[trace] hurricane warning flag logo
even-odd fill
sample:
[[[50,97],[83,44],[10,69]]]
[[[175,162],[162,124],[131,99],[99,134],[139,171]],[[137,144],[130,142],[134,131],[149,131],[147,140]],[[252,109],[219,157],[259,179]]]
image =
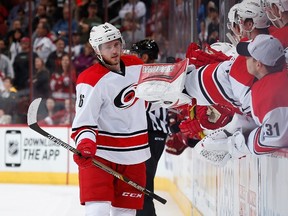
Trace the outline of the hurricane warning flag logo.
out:
[[[125,109],[130,107],[139,99],[135,97],[135,93],[137,84],[131,84],[122,90],[116,97],[114,101],[114,105],[119,108],[124,109]]]

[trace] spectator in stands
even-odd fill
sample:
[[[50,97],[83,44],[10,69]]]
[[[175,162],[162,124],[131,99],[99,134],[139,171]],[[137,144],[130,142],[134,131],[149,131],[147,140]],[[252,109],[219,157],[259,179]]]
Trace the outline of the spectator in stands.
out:
[[[35,66],[35,70],[32,82],[33,84],[33,94],[34,98],[36,98],[40,97],[45,99],[49,97],[50,95],[50,88],[49,84],[50,78],[50,73],[46,67],[45,66],[44,62],[41,58],[37,57],[36,57],[34,61]]]
[[[20,29],[16,29],[18,30],[15,30],[12,38],[12,42],[9,49],[10,53],[10,58],[12,65],[14,62],[14,60],[17,54],[21,52],[21,48],[20,41],[23,36],[23,34],[21,30]]]
[[[58,20],[57,14],[57,10],[56,6],[55,1],[48,0],[47,2],[46,0],[45,4],[42,0],[42,2],[46,7],[46,13],[49,18],[49,22],[51,22],[51,26],[53,26]]]
[[[10,98],[15,99],[16,97],[16,95],[17,89],[13,86],[12,79],[11,77],[5,77],[3,80],[4,89],[1,93],[1,97],[4,98]]]
[[[15,114],[15,109],[17,101],[17,91],[14,86],[13,86],[11,77],[7,77],[3,79],[4,90],[1,93],[0,101],[1,107],[4,111],[7,114],[11,115],[11,116]]]
[[[40,3],[36,8],[36,14],[35,14],[33,19],[32,22],[32,30],[35,31],[39,22],[40,19],[42,18],[46,18],[50,19],[49,18],[46,12],[46,6],[44,4]],[[50,23],[49,23],[50,25],[52,24]]]
[[[54,43],[56,47],[56,50],[51,52],[48,57],[46,62],[46,66],[50,73],[61,70],[61,61],[63,56],[67,54],[64,50],[65,48],[65,39],[61,37],[59,37]]]
[[[51,21],[50,21],[51,19],[47,17],[40,17],[39,20],[38,24],[42,23],[43,24],[48,25],[50,28],[51,24],[50,26]],[[47,35],[47,36],[53,43],[57,38],[53,31],[49,30],[48,34]],[[34,41],[37,36],[37,27],[36,29],[32,34],[32,41]]]
[[[84,46],[79,56],[74,59],[73,62],[76,70],[77,76],[83,71],[95,63],[96,59],[94,52],[88,41]]]
[[[76,81],[76,72],[74,67],[70,60],[69,56],[66,54],[62,56],[61,65],[61,70],[52,72],[50,80],[50,85],[52,98],[59,104],[63,104],[65,99],[69,98],[70,97],[70,93],[75,96],[75,90],[74,92]]]
[[[15,4],[11,10],[10,9],[9,14],[7,20],[9,27],[14,20],[15,19],[19,16],[19,11],[23,10],[24,12],[24,13],[28,14],[29,9],[30,5],[29,7],[29,1],[23,0],[17,0],[17,4]],[[31,2],[32,6],[32,11],[34,11],[34,3],[33,1]],[[28,19],[28,16],[25,17]]]
[[[72,42],[71,53],[71,57],[73,60],[80,55],[81,51],[83,48],[83,44],[80,43],[80,33],[76,31],[72,33]],[[67,53],[69,53],[69,45],[67,45],[64,50]]]
[[[48,36],[49,32],[50,32],[50,28],[48,24],[49,23],[39,23],[37,26],[36,33],[36,37],[33,44],[33,51],[38,54],[38,56],[42,58],[45,63],[46,63],[47,59],[51,52],[52,52],[56,49],[55,46]]]
[[[213,1],[209,1],[207,5],[207,8],[206,13],[207,11],[206,15],[207,14],[205,19],[206,29],[208,33],[208,27],[212,20],[213,14],[216,8],[216,6],[214,2]]]
[[[142,30],[140,28],[140,23],[135,20],[132,15],[131,13],[126,13],[122,23],[122,28],[121,30],[122,36],[125,42],[125,46],[127,47],[131,47],[134,41],[138,41],[144,39]]]
[[[11,115],[6,114],[4,110],[5,109],[0,109],[0,123],[1,125],[6,124],[11,124],[12,120],[12,119]]]
[[[216,8],[211,8],[210,11],[210,18],[211,20],[209,24],[208,25],[208,42],[210,45],[218,41],[219,37],[219,18],[218,9]]]
[[[199,0],[197,1],[199,6],[197,12],[198,10],[197,15],[197,29],[199,34],[201,31],[201,24],[204,20],[205,26],[206,27],[205,19],[206,17],[206,12],[205,1],[203,0]]]
[[[147,37],[151,37],[156,31],[160,33],[165,37],[169,36],[168,35],[168,31],[169,9],[169,1],[163,0],[161,0],[156,3],[157,2],[153,2],[150,11],[151,16],[148,19],[146,23],[146,35]],[[164,30],[165,32],[161,31]],[[158,40],[157,43],[159,43]],[[167,30],[167,34],[166,32]]]
[[[39,124],[47,124],[44,119],[48,117],[49,117],[53,116],[56,112],[64,108],[62,107],[60,108],[56,106],[55,100],[52,98],[50,97],[46,99],[44,103],[40,103],[40,107],[41,106],[38,111],[38,114]]]
[[[0,53],[1,53],[7,56],[9,55],[9,50],[8,50],[3,36],[2,39],[0,36]]]
[[[46,117],[41,121],[40,120],[39,124],[46,125],[70,125],[75,116],[75,112],[74,107],[75,107],[74,102],[75,104],[74,100],[72,100],[72,104],[70,103],[70,99],[65,99],[64,105],[64,109],[58,111],[53,114]]]
[[[8,46],[9,48],[12,42],[13,42],[14,32],[17,30],[23,31],[21,29],[21,21],[19,19],[15,19],[12,24],[12,27],[10,28],[9,29],[6,36],[5,37],[5,42]]]
[[[4,37],[6,34],[8,30],[8,27],[6,21],[7,18],[9,13],[7,9],[3,4],[4,3],[0,2],[0,37]]]
[[[15,72],[14,83],[13,81],[14,85],[18,91],[25,90],[27,90],[29,86],[28,84],[29,74],[29,59],[30,43],[31,43],[29,38],[28,37],[24,37],[20,40],[21,52],[16,55],[13,65],[13,68]],[[33,58],[33,62],[38,55],[34,52],[32,54]]]
[[[12,78],[14,78],[14,72],[11,61],[8,56],[4,55],[6,54],[1,53],[1,49],[0,52],[0,76],[2,79],[8,76]]]
[[[17,14],[13,21],[12,22],[15,20],[20,20],[21,24],[21,29],[24,34],[28,34],[28,30],[29,20],[28,21],[29,15],[28,17],[24,9],[25,8],[20,7],[17,12]]]
[[[89,38],[90,31],[93,26],[97,26],[101,24],[102,24],[102,17],[101,19],[98,15],[98,7],[97,3],[93,2],[91,2],[88,7],[88,17],[81,17],[80,20],[79,25],[79,29],[81,33],[81,43],[83,44],[87,42]]]
[[[200,24],[200,32],[198,36],[198,43],[202,50],[205,50],[205,48],[208,44],[207,45],[208,41],[207,43],[208,38],[208,34],[206,30],[205,20],[202,20]]]
[[[66,44],[68,44],[68,40],[69,34],[68,35],[69,25],[69,19],[70,13],[68,5],[64,5],[63,10],[63,18],[60,19],[54,24],[52,29],[56,36],[64,38]],[[71,31],[73,32],[77,31],[78,25],[77,21],[73,18],[72,17],[71,25]],[[72,16],[72,12],[71,15]]]
[[[71,125],[72,122],[75,116],[75,108],[74,110],[75,105],[75,101],[73,98],[72,101],[70,99],[66,99],[64,104],[65,106],[65,107],[64,111],[63,111],[61,116],[59,116],[59,120],[58,124],[61,125]]]
[[[142,33],[142,37],[140,38],[144,39],[146,35],[146,6],[144,2],[139,0],[130,0],[120,9],[119,14],[119,16],[123,21],[127,13],[129,13],[131,14],[134,21],[138,22]]]

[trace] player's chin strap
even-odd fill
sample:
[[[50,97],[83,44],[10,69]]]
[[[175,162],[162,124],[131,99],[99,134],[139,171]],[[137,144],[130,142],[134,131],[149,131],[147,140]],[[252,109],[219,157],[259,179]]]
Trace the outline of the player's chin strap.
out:
[[[244,115],[234,114],[232,121],[225,126],[221,128],[215,130],[202,139],[193,149],[199,154],[201,158],[217,166],[223,166],[231,159],[237,159],[241,158],[250,153],[250,152],[246,144],[244,134],[245,134],[251,131],[256,127],[257,127],[255,123],[252,118]]]

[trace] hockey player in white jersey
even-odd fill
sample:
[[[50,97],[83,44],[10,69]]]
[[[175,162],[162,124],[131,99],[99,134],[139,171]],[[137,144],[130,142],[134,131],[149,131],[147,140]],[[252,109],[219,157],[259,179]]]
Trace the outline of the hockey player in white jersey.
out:
[[[277,38],[269,35],[259,34],[252,42],[240,42],[237,46],[237,52],[242,56],[246,57],[247,64],[249,73],[257,78],[257,81],[253,84],[251,92],[251,98],[252,116],[257,126],[251,131],[243,134],[241,125],[234,127],[225,126],[222,134],[218,133],[218,137],[214,137],[203,140],[201,144],[206,148],[210,150],[221,151],[228,151],[232,157],[237,158],[250,153],[260,155],[272,153],[282,148],[288,148],[288,127],[286,119],[288,112],[288,98],[286,93],[288,90],[288,80],[283,46]],[[230,136],[224,136],[230,133],[234,135]]]
[[[124,44],[120,31],[114,26],[108,23],[104,23],[91,29],[89,41],[95,52],[99,62],[82,72],[78,78],[76,88],[76,115],[72,125],[72,137],[83,157],[74,154],[74,161],[78,164],[79,170],[80,202],[85,205],[86,215],[93,216],[136,216],[136,209],[141,209],[143,205],[144,195],[136,189],[91,164],[91,156],[104,164],[136,182],[143,187],[145,187],[145,161],[150,157],[150,153],[148,144],[146,110],[146,105],[144,100],[135,97],[135,90],[143,62],[135,56],[129,55],[122,55],[122,48]]]

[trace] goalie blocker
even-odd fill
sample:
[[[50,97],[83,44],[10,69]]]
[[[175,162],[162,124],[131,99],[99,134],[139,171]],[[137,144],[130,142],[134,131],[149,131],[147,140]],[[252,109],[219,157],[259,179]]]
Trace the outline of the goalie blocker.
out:
[[[161,63],[153,64],[144,64],[142,68],[136,91],[136,97],[146,100],[146,101],[156,103],[162,107],[167,108],[176,107],[185,104],[190,103],[191,99],[188,95],[183,93],[185,78],[187,72],[188,66],[188,59],[185,59],[180,62],[176,63],[167,63],[159,64]]]

